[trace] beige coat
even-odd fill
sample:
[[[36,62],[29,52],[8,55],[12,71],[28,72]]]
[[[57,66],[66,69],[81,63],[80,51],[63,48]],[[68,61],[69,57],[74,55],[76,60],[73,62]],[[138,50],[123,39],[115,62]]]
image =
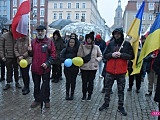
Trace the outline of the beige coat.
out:
[[[26,59],[29,65],[30,63],[31,65],[31,60],[32,60],[30,56],[29,58],[28,51],[29,42],[28,39],[30,38],[27,37],[23,37],[25,38],[18,39],[16,42],[15,46],[14,47],[14,51],[15,55],[17,58],[18,65],[19,63],[18,57],[20,56],[23,56],[25,60]]]
[[[98,61],[99,63],[102,59],[102,54],[100,49],[99,46],[95,45],[94,45],[91,56],[91,60],[87,63],[84,63],[80,68],[80,69],[85,70],[97,70],[98,68]],[[82,57],[83,57],[89,54],[91,50],[91,45],[80,45],[77,55],[77,56]]]

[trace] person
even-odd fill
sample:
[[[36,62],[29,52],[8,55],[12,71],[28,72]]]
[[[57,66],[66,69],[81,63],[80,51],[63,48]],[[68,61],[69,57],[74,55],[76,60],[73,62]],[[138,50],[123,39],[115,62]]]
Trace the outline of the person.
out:
[[[15,42],[16,41],[13,37],[11,24],[9,27],[9,32],[6,32],[8,33],[2,35],[1,37],[0,44],[0,56],[3,62],[5,62],[6,67],[7,71],[7,80],[6,78],[7,83],[4,87],[3,90],[8,90],[10,87],[10,83],[14,81],[12,79],[13,73],[14,71],[14,76],[15,84],[16,88],[21,88],[21,85],[19,83],[18,70],[18,66],[14,52],[14,48]]]
[[[122,28],[117,28],[112,32],[113,38],[113,39],[108,45],[106,52],[104,53],[105,59],[107,59],[106,71],[105,86],[105,96],[103,105],[99,108],[99,112],[100,111],[107,109],[109,106],[110,98],[110,94],[112,90],[112,85],[113,87],[114,80],[117,80],[118,92],[118,98],[119,96],[118,105],[118,110],[122,115],[126,116],[127,114],[123,106],[124,104],[124,97],[125,79],[125,75],[127,71],[127,62],[128,60],[132,60],[134,58],[134,54],[133,49],[129,42],[125,41],[124,41],[124,37],[123,30]],[[123,40],[124,42],[123,46],[122,48],[122,44]]]
[[[132,67],[133,63],[130,59],[128,62],[128,69],[129,83],[129,89],[128,87],[127,91],[132,91],[133,84],[134,82],[134,77],[136,81],[136,93],[140,93],[141,82],[142,76],[142,70],[140,71],[141,72],[133,75],[132,76],[133,68]],[[138,60],[141,50],[142,47],[139,40],[139,46],[138,50],[137,59]]]
[[[5,62],[1,59],[0,58],[1,71],[1,73],[0,82],[5,80]],[[1,34],[4,34],[8,32],[8,29],[4,28],[3,27]]]
[[[153,68],[153,65],[154,61],[156,58],[158,54],[159,50],[156,50],[154,51],[148,55],[145,59],[145,60],[147,64],[146,71],[148,75],[148,91],[145,95],[147,96],[151,96],[153,92],[151,92],[157,90],[156,89],[157,80],[157,76],[152,68]],[[154,90],[153,89],[154,87]]]
[[[52,65],[52,77],[51,75],[52,82],[57,83],[60,81],[58,80],[62,80],[62,68],[60,58],[60,52],[61,52],[64,47],[65,49],[65,45],[62,38],[61,37],[59,30],[56,30],[53,34],[53,38],[52,39],[56,48],[56,54],[57,58],[55,59],[53,64]]]
[[[98,61],[99,63],[102,59],[102,54],[100,48],[96,45],[94,45],[94,32],[90,32],[92,33],[86,34],[85,39],[85,44],[80,44],[80,46],[78,50],[77,56],[82,57],[84,62],[84,57],[90,53],[91,54],[90,56],[90,60],[87,61],[85,60],[84,64],[80,67],[82,80],[82,92],[83,94],[82,101],[85,101],[86,99],[87,92],[88,94],[87,101],[91,101],[91,96],[93,93],[94,85],[94,81],[97,69],[98,69]]]
[[[153,69],[155,72],[157,76],[157,84],[155,93],[154,100],[156,103],[157,101],[159,105],[158,106],[159,112],[160,110],[160,49],[159,52],[156,58],[155,59],[154,63],[153,64]],[[160,116],[158,116],[158,120],[160,120]]]
[[[24,36],[24,37],[17,39],[16,43],[14,47],[14,52],[17,59],[17,63],[19,64],[19,62],[23,59],[25,59],[26,60],[28,64],[27,67],[23,68],[20,66],[20,69],[22,76],[24,86],[22,90],[22,94],[25,95],[29,93],[30,92],[29,85],[30,82],[29,71],[31,63],[31,58],[28,54],[29,38],[28,36]]]
[[[48,38],[47,39],[46,32],[46,27],[41,25],[37,27],[36,30],[37,31],[36,38],[31,41],[31,46],[28,47],[28,51],[30,56],[32,56],[32,65],[31,67],[32,77],[34,85],[34,99],[35,99],[33,103],[31,104],[31,108],[34,108],[38,106],[42,102],[46,103],[45,104],[45,108],[50,108],[50,98],[49,100],[50,94],[50,67],[53,62],[53,61],[56,57],[56,53],[54,44],[52,40]],[[42,79],[42,86],[41,83],[41,77]],[[41,88],[40,86],[41,84]]]
[[[79,67],[78,67],[73,64],[69,67],[66,67],[64,63],[64,74],[66,78],[66,98],[64,99],[69,100],[73,100],[74,98],[74,94],[76,83],[76,78],[79,71]],[[70,38],[68,42],[67,47],[65,48],[61,51],[61,55],[60,57],[62,62],[63,62],[67,59],[69,58],[71,59],[75,57],[77,57],[78,47],[79,49],[79,44],[78,40],[77,40],[74,38]],[[70,91],[71,88],[71,93]]]
[[[104,49],[105,51],[106,46],[106,42],[103,40],[102,39],[101,35],[99,34],[97,34],[95,38],[95,45],[99,46],[102,53],[103,53]],[[99,72],[99,78],[103,78],[102,73],[103,68],[104,64],[103,66],[103,61],[102,59],[99,63],[99,70],[98,68]]]

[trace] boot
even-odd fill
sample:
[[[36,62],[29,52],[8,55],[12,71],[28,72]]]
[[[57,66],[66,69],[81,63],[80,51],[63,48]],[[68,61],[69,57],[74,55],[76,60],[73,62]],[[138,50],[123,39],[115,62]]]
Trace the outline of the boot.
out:
[[[65,98],[66,100],[70,100],[69,95],[69,93],[66,93],[66,97]]]
[[[74,93],[71,93],[70,100],[73,100],[74,98]]]

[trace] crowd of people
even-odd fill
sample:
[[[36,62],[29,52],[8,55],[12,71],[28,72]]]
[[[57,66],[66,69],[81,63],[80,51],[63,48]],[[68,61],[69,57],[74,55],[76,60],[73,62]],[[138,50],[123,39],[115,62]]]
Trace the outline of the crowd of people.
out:
[[[23,82],[22,94],[27,95],[30,91],[30,80],[32,79],[34,84],[34,100],[32,104],[31,103],[31,108],[35,108],[42,102],[44,102],[46,108],[50,108],[50,81],[57,83],[62,79],[62,73],[63,71],[66,79],[66,100],[73,100],[76,86],[76,79],[78,74],[82,75],[81,76],[82,82],[82,101],[91,101],[94,88],[94,79],[98,70],[99,79],[104,78],[102,93],[105,93],[104,102],[98,111],[106,110],[109,106],[110,98],[110,94],[112,94],[112,87],[115,80],[117,81],[118,93],[119,100],[118,101],[118,111],[126,117],[127,113],[124,108],[124,93],[125,85],[126,81],[125,76],[128,70],[129,83],[129,87],[127,90],[128,92],[133,90],[134,76],[136,81],[136,93],[140,93],[141,84],[144,80],[145,75],[148,74],[148,91],[145,96],[151,96],[154,90],[155,92],[155,101],[160,102],[160,68],[160,56],[159,49],[149,54],[143,61],[143,65],[140,73],[132,75],[132,61],[135,56],[131,44],[127,41],[123,42],[124,38],[123,29],[121,28],[116,28],[112,33],[112,38],[106,43],[102,38],[100,34],[95,35],[95,33],[91,32],[83,37],[84,36],[77,37],[76,33],[72,33],[64,38],[61,37],[59,30],[54,31],[52,37],[48,38],[46,35],[46,27],[41,25],[36,28],[37,33],[36,38],[30,41],[28,36],[21,37],[15,41],[12,34],[12,27],[10,24],[9,29],[2,29],[2,34],[0,38],[0,48],[1,76],[0,81],[7,81],[3,89],[3,90],[7,90],[12,86],[10,85],[13,81],[13,74],[16,88],[21,88],[21,85],[19,83],[19,70],[22,76]],[[79,67],[73,64],[69,67],[64,65],[64,72],[62,68],[62,63],[69,58],[71,59],[75,57],[81,57],[83,60],[83,65]],[[145,37],[143,35],[139,42],[138,57],[145,41]],[[28,65],[23,69],[18,63],[23,59],[27,60]],[[31,66],[32,78],[30,77],[29,72]],[[6,69],[6,80],[5,77],[5,67]],[[42,95],[43,91],[46,93]],[[160,110],[160,103],[159,107]]]

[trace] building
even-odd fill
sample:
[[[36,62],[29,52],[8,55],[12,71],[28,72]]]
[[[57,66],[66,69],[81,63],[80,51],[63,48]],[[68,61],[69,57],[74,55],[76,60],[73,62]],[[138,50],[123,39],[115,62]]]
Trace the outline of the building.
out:
[[[141,5],[143,0],[129,0],[124,12],[123,19],[124,23],[123,21],[124,31],[127,32],[135,17],[137,12]],[[155,8],[156,4],[160,1],[158,0],[145,0],[145,2],[146,2],[144,11],[142,19],[141,33],[143,34],[147,29],[150,25],[152,25],[155,19]]]
[[[118,5],[115,11],[114,24],[111,28],[111,32],[112,31],[116,28],[123,27],[123,20],[122,13],[123,11],[121,5],[121,0],[118,0]]]
[[[97,0],[69,0],[71,1],[65,0],[48,0],[48,24],[50,24],[54,21],[58,19],[71,19],[72,21],[81,22],[85,22],[95,24],[100,27],[101,27],[103,31],[107,31],[107,27],[105,25],[105,21],[101,16],[97,8]],[[54,30],[53,29],[48,27],[48,36],[51,36]]]

